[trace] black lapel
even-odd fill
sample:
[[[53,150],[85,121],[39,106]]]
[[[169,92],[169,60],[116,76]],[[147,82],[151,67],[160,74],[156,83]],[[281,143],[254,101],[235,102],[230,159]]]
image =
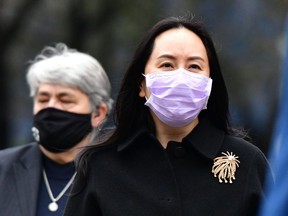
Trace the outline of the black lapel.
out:
[[[40,150],[38,144],[35,144],[30,150],[25,152],[20,159],[19,162],[14,165],[14,174],[18,196],[19,197],[20,207],[23,215],[36,215],[37,199],[38,191],[39,187],[41,166],[41,155]]]

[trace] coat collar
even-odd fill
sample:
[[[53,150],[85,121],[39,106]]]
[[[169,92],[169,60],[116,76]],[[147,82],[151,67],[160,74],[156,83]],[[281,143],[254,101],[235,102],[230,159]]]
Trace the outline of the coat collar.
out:
[[[201,154],[207,158],[212,159],[216,157],[220,150],[224,140],[225,135],[224,131],[222,131],[214,126],[207,118],[200,118],[199,123],[188,136],[183,139],[183,141],[187,141],[189,145],[199,152]]]
[[[142,128],[138,130],[128,138],[122,142],[119,143],[117,147],[117,149],[119,152],[124,150],[134,143],[135,143],[137,139],[141,137],[142,135],[147,134],[149,137],[150,132],[146,128]]]
[[[212,159],[216,157],[221,148],[224,139],[225,133],[219,129],[214,126],[208,119],[209,118],[204,117],[199,120],[199,124],[192,130],[190,134],[183,139],[183,142],[187,143],[188,146],[190,146],[201,154],[208,159]],[[124,141],[118,144],[117,149],[119,152],[124,150],[134,143],[136,143],[138,139],[145,135],[152,137],[156,139],[154,135],[146,129],[143,128],[134,133],[133,135]]]

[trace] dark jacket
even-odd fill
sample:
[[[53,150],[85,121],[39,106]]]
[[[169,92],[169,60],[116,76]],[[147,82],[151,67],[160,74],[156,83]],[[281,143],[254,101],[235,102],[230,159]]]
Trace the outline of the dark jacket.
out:
[[[36,214],[37,198],[41,174],[41,154],[38,143],[34,143],[12,148],[11,148],[0,151],[0,216],[33,216]]]
[[[180,143],[171,141],[165,150],[153,135],[146,131],[140,131],[128,140],[111,147],[99,148],[88,163],[88,175],[86,180],[78,176],[66,208],[65,216],[95,216],[99,215],[112,216],[219,216],[237,216],[256,215],[259,202],[263,195],[263,181],[267,165],[267,160],[261,151],[255,146],[239,138],[227,135],[205,120],[200,122],[188,136]],[[211,171],[214,158],[222,156],[222,152],[232,154],[239,157],[240,163],[236,170],[234,183],[220,183]],[[82,188],[86,181],[86,187]]]

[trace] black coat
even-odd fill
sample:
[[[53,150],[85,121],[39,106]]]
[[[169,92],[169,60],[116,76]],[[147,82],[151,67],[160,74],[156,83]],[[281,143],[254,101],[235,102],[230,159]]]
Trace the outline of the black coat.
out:
[[[201,121],[194,129],[181,143],[169,142],[167,149],[164,149],[154,136],[146,131],[140,131],[129,139],[114,146],[99,149],[88,163],[87,185],[80,193],[76,193],[85,184],[85,180],[78,177],[67,205],[65,216],[95,216],[99,215],[112,216],[195,216],[237,216],[256,215],[259,202],[263,195],[263,181],[267,165],[267,160],[261,151],[255,146],[239,138],[227,135],[213,126],[208,121]],[[220,183],[212,173],[213,159],[220,156],[223,151],[235,154],[240,162],[239,167],[237,167],[233,183]]]

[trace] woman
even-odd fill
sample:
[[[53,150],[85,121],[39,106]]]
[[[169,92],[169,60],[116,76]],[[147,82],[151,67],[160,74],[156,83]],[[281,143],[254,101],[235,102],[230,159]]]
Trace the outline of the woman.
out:
[[[228,116],[228,96],[212,40],[202,25],[193,19],[179,18],[167,18],[157,23],[146,35],[137,49],[125,76],[116,102],[115,117],[116,130],[106,142],[87,148],[78,160],[78,174],[71,197],[66,208],[65,216],[79,215],[83,216],[94,215],[156,216],[193,215],[201,216],[212,215],[233,216],[242,215],[256,215],[259,200],[262,195],[262,185],[267,162],[262,152],[256,147],[240,138],[241,134],[232,128]]]

